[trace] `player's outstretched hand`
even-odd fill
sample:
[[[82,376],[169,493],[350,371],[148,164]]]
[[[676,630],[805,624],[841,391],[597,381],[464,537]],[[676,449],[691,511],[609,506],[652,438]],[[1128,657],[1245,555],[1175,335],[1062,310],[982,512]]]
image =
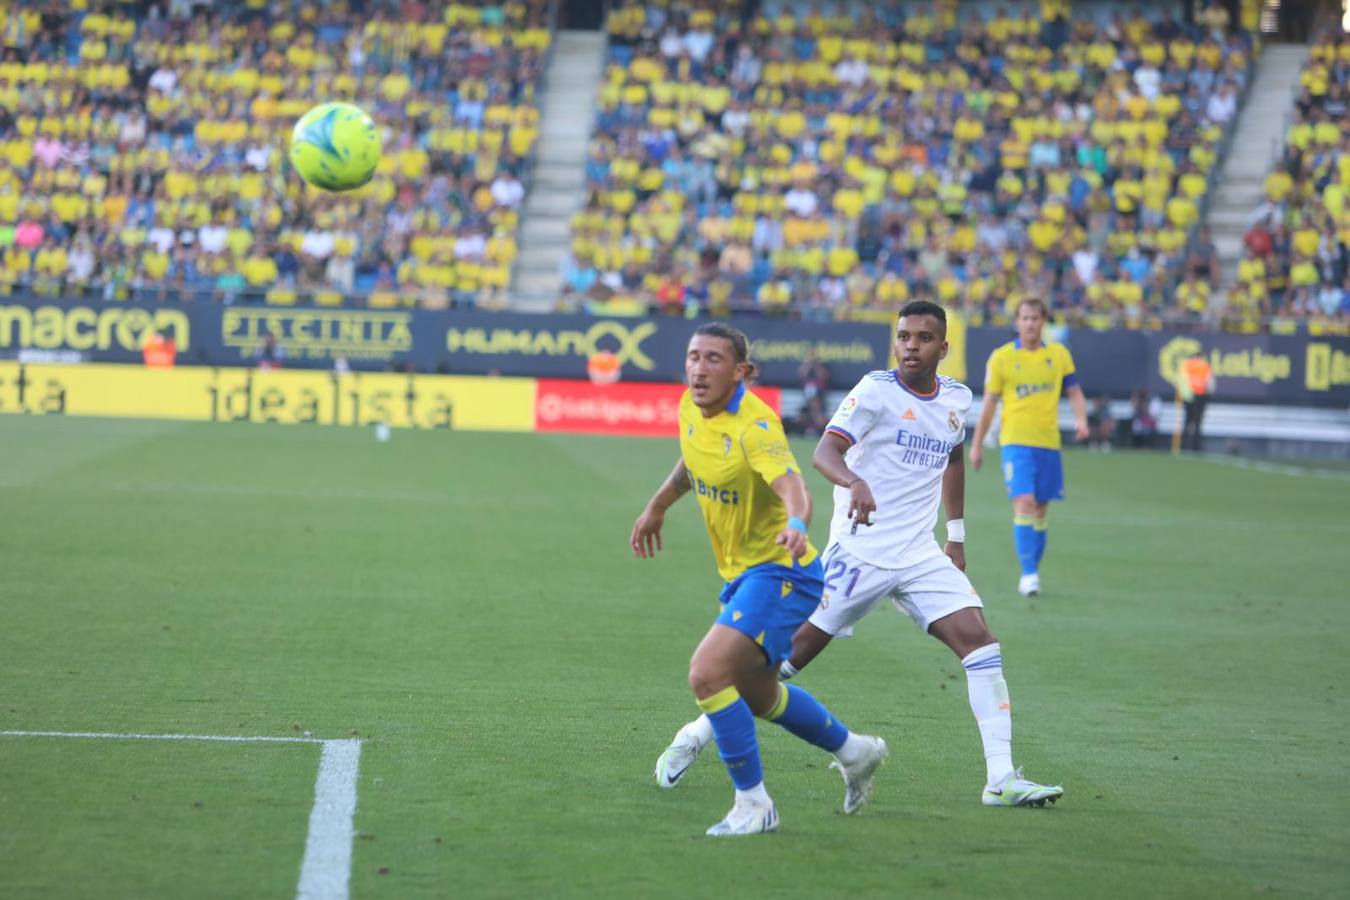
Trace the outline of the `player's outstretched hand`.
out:
[[[1075,423],[1075,437],[1076,441],[1081,442],[1087,440],[1090,435],[1090,429],[1087,421],[1079,421]]]
[[[968,451],[967,457],[973,470],[978,471],[981,467],[983,460],[983,448],[974,442],[971,442]]]
[[[807,534],[790,527],[780,531],[775,540],[777,544],[785,546],[794,561],[800,558],[806,553],[808,543]]]
[[[850,495],[849,517],[855,526],[860,525],[868,526],[872,525],[871,514],[877,510],[877,505],[868,485],[865,480],[858,479],[849,487]]]
[[[963,542],[957,542],[947,541],[944,547],[944,552],[952,561],[957,568],[963,572],[966,570],[966,563]]]
[[[658,551],[662,549],[661,534],[664,518],[664,512],[646,508],[635,522],[630,538],[630,545],[635,555],[640,558],[650,558],[655,556]]]

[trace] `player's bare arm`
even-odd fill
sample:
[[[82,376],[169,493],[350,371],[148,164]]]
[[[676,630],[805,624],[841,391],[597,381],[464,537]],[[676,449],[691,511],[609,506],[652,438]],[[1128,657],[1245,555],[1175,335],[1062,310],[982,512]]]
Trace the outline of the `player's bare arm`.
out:
[[[691,489],[688,471],[682,458],[677,461],[671,473],[653,496],[635,522],[630,537],[630,545],[635,555],[640,558],[653,558],[662,547],[661,532],[666,510]]]
[[[783,502],[789,519],[789,525],[778,534],[775,540],[777,544],[785,546],[795,561],[805,554],[808,546],[806,528],[809,524],[812,510],[811,498],[803,477],[798,472],[788,472],[775,479],[770,486]]]
[[[832,432],[825,432],[814,451],[812,460],[814,467],[832,483],[848,489],[850,493],[849,517],[855,524],[872,525],[870,516],[876,509],[876,502],[866,481],[850,469],[845,461],[845,454],[850,446],[846,438]]]
[[[1068,388],[1066,393],[1073,412],[1075,423],[1075,437],[1077,441],[1082,441],[1087,439],[1090,433],[1085,396],[1080,384],[1073,384]]]
[[[947,522],[962,521],[962,533],[955,535],[961,540],[954,540],[952,526],[948,526],[948,539],[944,546],[944,552],[963,573],[966,568],[963,527],[964,511],[965,469],[962,445],[957,445],[949,456],[948,464],[943,474],[942,489],[942,498],[945,517]]]
[[[991,427],[1000,399],[995,393],[986,389],[981,412],[973,438],[970,442],[970,451],[969,456],[971,467],[976,471],[980,470],[983,460],[983,449],[985,439]]]

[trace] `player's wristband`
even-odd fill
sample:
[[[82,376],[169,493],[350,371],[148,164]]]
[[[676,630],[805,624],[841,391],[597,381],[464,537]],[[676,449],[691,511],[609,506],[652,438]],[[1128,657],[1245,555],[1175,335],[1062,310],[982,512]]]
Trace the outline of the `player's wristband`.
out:
[[[964,519],[954,519],[947,521],[946,525],[947,529],[947,538],[949,542],[965,543],[965,528]]]
[[[850,489],[856,484],[865,480],[861,476],[853,479],[843,486],[847,489]]]
[[[807,526],[804,520],[797,516],[791,516],[787,522],[787,527],[790,529],[796,530],[804,534],[807,533]]]

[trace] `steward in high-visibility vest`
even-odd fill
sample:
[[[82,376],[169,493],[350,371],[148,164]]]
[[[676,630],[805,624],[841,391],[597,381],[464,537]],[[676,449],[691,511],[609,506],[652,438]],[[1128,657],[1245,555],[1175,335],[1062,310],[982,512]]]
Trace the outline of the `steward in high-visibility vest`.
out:
[[[1179,367],[1177,382],[1178,392],[1185,404],[1182,438],[1182,448],[1200,451],[1201,427],[1208,396],[1213,391],[1214,381],[1211,366],[1200,351],[1182,361]]]
[[[148,339],[143,349],[143,358],[146,366],[152,368],[170,368],[174,366],[176,358],[176,341],[165,332],[157,332]]]

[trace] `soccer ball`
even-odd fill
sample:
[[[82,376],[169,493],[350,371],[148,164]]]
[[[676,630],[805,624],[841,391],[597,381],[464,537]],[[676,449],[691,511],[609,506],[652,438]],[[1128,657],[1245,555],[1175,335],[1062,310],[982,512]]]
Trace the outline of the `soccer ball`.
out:
[[[374,121],[361,109],[351,104],[334,102],[316,106],[297,121],[291,137],[290,159],[296,170],[306,182],[329,191],[348,191],[365,185],[373,176],[381,155],[380,138]]]

